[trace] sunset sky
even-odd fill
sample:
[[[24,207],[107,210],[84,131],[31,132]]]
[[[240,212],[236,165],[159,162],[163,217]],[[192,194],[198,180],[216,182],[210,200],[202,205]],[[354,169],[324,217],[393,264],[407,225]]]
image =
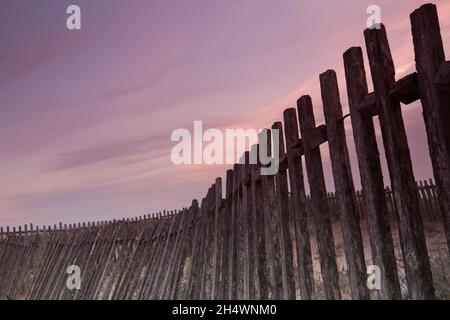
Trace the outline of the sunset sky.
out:
[[[335,69],[338,74],[344,112],[348,111],[343,74],[342,53],[351,46],[363,46],[368,4],[378,4],[382,11],[382,21],[386,26],[397,71],[397,79],[415,70],[409,14],[426,1],[406,0],[399,1],[363,0],[324,1],[276,0],[84,0],[1,0],[0,9],[0,225],[71,223],[129,217],[188,206],[193,198],[201,199],[216,177],[225,175],[227,166],[174,166],[170,159],[172,131],[177,128],[192,129],[194,120],[202,120],[205,128],[262,128],[282,119],[282,110],[295,105],[297,98],[304,94],[312,95],[318,125],[324,123],[320,98],[319,75],[327,69]],[[427,179],[432,177],[420,104],[416,103],[403,108],[416,179]],[[450,52],[450,0],[437,1],[446,53]],[[82,30],[70,31],[66,28],[66,7],[74,3],[81,7]],[[326,146],[322,153],[327,184],[330,191],[334,190]],[[348,140],[356,186],[360,186],[350,126]]]

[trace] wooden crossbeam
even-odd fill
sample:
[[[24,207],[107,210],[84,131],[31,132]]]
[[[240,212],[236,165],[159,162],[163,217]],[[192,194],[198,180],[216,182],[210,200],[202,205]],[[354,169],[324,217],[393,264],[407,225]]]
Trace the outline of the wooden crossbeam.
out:
[[[407,105],[411,103],[420,99],[418,84],[417,76],[417,72],[413,72],[415,73],[410,74],[395,82],[391,89],[389,93],[390,98],[400,102]]]
[[[327,132],[326,125],[319,125],[311,135],[311,142],[308,148],[315,148],[328,141]],[[300,157],[304,155],[304,148],[302,139],[298,139],[294,146],[288,150],[296,158]],[[285,170],[288,168],[287,155],[282,153],[279,160],[279,170]]]
[[[395,101],[400,102],[406,105],[410,104],[420,99],[417,76],[416,71],[400,79],[393,84],[389,92],[389,97]],[[376,116],[380,113],[376,104],[376,97],[375,92],[370,92],[372,93],[367,94],[360,103],[357,108],[364,116],[372,117]],[[443,72],[445,75],[445,68]],[[450,77],[449,75],[446,76]]]
[[[375,93],[373,92],[371,93],[370,93],[365,96],[357,107],[358,111],[363,115],[365,116],[372,117],[378,115],[378,110],[377,110]]]

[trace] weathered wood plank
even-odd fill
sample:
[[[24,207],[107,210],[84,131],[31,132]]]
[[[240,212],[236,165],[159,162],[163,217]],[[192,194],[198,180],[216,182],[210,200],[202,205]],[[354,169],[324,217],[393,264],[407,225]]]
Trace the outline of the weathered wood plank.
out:
[[[329,135],[329,144],[337,201],[341,218],[342,232],[344,239],[346,258],[349,269],[350,284],[352,292],[352,297],[356,299],[369,299],[369,293],[366,284],[366,269],[361,231],[359,223],[360,209],[355,195],[355,191],[350,164],[345,136],[345,130],[342,118],[343,117],[336,75],[335,71],[329,70],[320,76],[322,97],[326,122]],[[373,120],[369,119],[367,121],[371,122]],[[361,113],[360,109],[357,116]]]
[[[351,120],[361,181],[366,219],[368,223],[372,257],[375,264],[380,267],[382,280],[381,285],[381,299],[400,299],[401,295],[391,230],[389,221],[390,217],[386,193],[384,187],[380,158],[373,121],[358,109],[359,102],[368,94],[367,80],[361,47],[352,47],[344,53],[344,63],[348,98],[351,116]]]
[[[236,163],[233,167],[232,183],[230,197],[230,221],[229,256],[228,290],[228,300],[236,299],[237,295],[238,264],[237,241],[237,208],[237,196],[236,187],[238,184],[238,173],[237,175],[238,166]]]
[[[281,258],[281,243],[279,238],[280,230],[280,225],[279,214],[276,200],[275,185],[275,179],[274,175],[261,175],[261,181],[263,197],[263,213],[265,228],[264,227],[267,266],[270,288],[270,294],[269,298],[273,300],[280,300],[283,296],[283,283],[281,275],[282,275]],[[268,129],[263,129],[261,133],[264,133],[265,139],[267,141],[261,141],[261,134],[260,137],[260,146],[264,143],[266,144],[267,152],[267,157],[271,157],[272,142],[271,141],[271,131]]]
[[[290,108],[285,110],[283,114],[284,120],[286,144],[286,152],[288,156],[289,178],[292,195],[294,214],[294,223],[297,257],[298,273],[300,288],[301,298],[305,300],[315,299],[314,285],[310,239],[307,220],[306,203],[306,199],[304,185],[302,164],[300,159],[296,157],[290,152],[294,145],[299,139],[297,116],[294,108]]]
[[[216,299],[220,298],[221,292],[220,284],[221,285],[222,262],[221,262],[223,246],[223,235],[224,231],[222,225],[221,213],[222,213],[221,207],[222,199],[222,180],[219,176],[215,181],[214,208],[214,228],[215,232],[214,234],[213,255],[214,253],[213,262],[213,271],[212,277],[213,281],[211,295],[211,299]]]
[[[243,272],[243,299],[248,300],[250,299],[250,266],[252,262],[252,256],[250,256],[249,222],[249,218],[251,215],[251,187],[249,184],[245,184],[249,174],[249,163],[250,159],[249,152],[245,152],[241,160],[241,170],[240,175],[241,185],[242,199],[241,201],[242,205],[241,209],[242,213],[241,220],[242,227],[241,229],[242,235],[241,239],[243,246],[242,245],[244,261]]]
[[[330,219],[330,214],[328,205],[326,189],[321,157],[320,148],[316,147],[311,148],[311,136],[316,128],[312,102],[310,96],[302,96],[297,103],[301,136],[304,144],[305,162],[311,195],[316,232],[316,236],[320,260],[321,272],[323,281],[325,296],[326,300],[333,300],[340,299],[340,292],[338,280],[338,273],[335,248]],[[352,233],[353,230],[344,230]]]
[[[406,134],[402,117],[400,103],[389,98],[389,92],[395,82],[395,70],[384,25],[379,29],[366,29],[364,33],[373,83],[380,115],[379,118],[394,197],[398,213],[400,237],[404,255],[406,278],[412,299],[434,299],[434,291],[431,272],[418,200],[418,196],[413,173],[411,159]]]
[[[411,14],[411,22],[416,64],[423,114],[427,135],[430,155],[436,184],[440,207],[446,232],[447,242],[450,252],[450,124],[450,67],[449,62],[445,62],[445,57],[436,6],[432,4],[425,4]]]
[[[265,233],[264,214],[262,188],[261,180],[257,178],[257,173],[259,173],[261,165],[259,161],[259,156],[257,156],[258,160],[253,169],[251,185],[252,191],[252,206],[253,236],[255,259],[255,291],[256,299],[261,300],[267,300],[269,297],[269,289],[268,291],[269,282],[267,274],[267,269]],[[259,155],[259,145],[255,145],[252,151]]]
[[[231,260],[230,251],[231,240],[230,236],[231,226],[229,222],[231,215],[231,196],[233,184],[233,170],[227,170],[226,175],[225,195],[225,199],[222,216],[222,220],[224,231],[223,247],[222,262],[223,273],[222,274],[222,287],[221,298],[226,300],[229,296],[230,284],[230,258]]]
[[[291,227],[293,223],[293,219],[289,209],[289,192],[287,174],[286,168],[280,168],[276,176],[276,193],[278,209],[280,216],[280,222],[281,226],[279,231],[279,235],[281,243],[282,266],[283,290],[284,299],[289,300],[295,300],[296,296],[295,287],[295,282],[293,258],[293,254],[292,241],[290,233]],[[275,122],[272,126],[272,130],[278,130],[279,141],[278,142],[280,156],[285,153],[284,134],[283,128],[281,122]]]
[[[234,166],[235,177],[234,178],[234,199],[235,207],[234,205],[235,227],[235,231],[237,264],[236,275],[237,282],[235,283],[236,291],[236,299],[240,300],[244,299],[245,293],[247,291],[246,286],[246,277],[245,273],[246,265],[246,259],[247,259],[245,247],[244,218],[246,214],[243,191],[244,192],[242,177],[243,177],[244,165],[240,163]]]

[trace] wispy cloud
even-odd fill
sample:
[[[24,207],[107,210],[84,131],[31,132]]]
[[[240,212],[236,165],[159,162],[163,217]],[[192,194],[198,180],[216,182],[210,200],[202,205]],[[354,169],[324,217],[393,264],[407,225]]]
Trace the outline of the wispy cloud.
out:
[[[205,128],[264,128],[281,119],[284,108],[296,106],[296,100],[305,93],[312,96],[318,125],[324,121],[320,96],[319,74],[327,69],[337,70],[344,113],[348,110],[341,54],[350,46],[362,46],[367,7],[372,1],[328,1],[312,2],[261,0],[230,2],[215,0],[193,4],[136,0],[124,10],[123,1],[79,1],[84,13],[84,30],[73,34],[64,29],[65,7],[70,1],[43,0],[32,4],[28,1],[6,0],[0,4],[0,70],[0,146],[3,151],[0,157],[0,224],[15,224],[27,222],[50,223],[62,220],[68,223],[85,220],[129,216],[188,205],[193,197],[201,198],[216,176],[224,177],[227,166],[174,166],[170,160],[170,134],[174,128],[192,129],[193,120],[202,120]],[[415,69],[408,14],[425,1],[414,0],[398,2],[380,0],[383,21],[387,27],[399,79]],[[418,178],[431,174],[428,158],[418,156],[428,153],[419,103],[405,108],[404,116]],[[450,2],[437,0],[446,50],[450,49]],[[327,149],[322,147],[327,187],[333,188]],[[357,174],[351,135],[351,126],[347,125],[351,160]]]

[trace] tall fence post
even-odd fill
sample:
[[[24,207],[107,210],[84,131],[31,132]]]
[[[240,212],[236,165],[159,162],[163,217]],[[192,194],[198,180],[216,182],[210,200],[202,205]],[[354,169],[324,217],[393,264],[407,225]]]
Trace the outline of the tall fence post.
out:
[[[390,212],[388,208],[387,195],[384,186],[380,158],[372,116],[363,114],[358,107],[368,95],[368,89],[362,51],[360,47],[352,47],[343,54],[348,98],[351,116],[352,128],[355,144],[363,195],[364,206],[368,224],[371,243],[371,251],[374,263],[380,267],[381,273],[381,298],[386,299],[400,299],[401,295],[390,223]]]
[[[249,170],[250,166],[249,161],[250,156],[248,151],[244,153],[242,160],[241,176],[240,177],[241,181],[242,195],[242,213],[243,213],[241,222],[242,226],[242,236],[241,240],[243,244],[244,265],[243,272],[243,281],[244,287],[243,298],[246,300],[250,299],[250,284],[253,279],[250,272],[253,262],[252,258],[253,258],[250,254],[250,246],[251,240],[249,234],[249,225],[251,213],[251,187],[249,183],[247,183],[247,179],[250,173]]]
[[[303,147],[308,180],[310,189],[312,205],[316,231],[316,237],[320,259],[321,273],[322,274],[325,297],[328,300],[337,300],[341,298],[338,279],[338,273],[335,248],[330,219],[330,215],[327,198],[327,194],[321,156],[320,147],[314,143],[314,136],[316,132],[316,126],[312,102],[310,96],[302,96],[297,103],[301,136],[303,143]]]
[[[450,62],[445,62],[445,55],[441,36],[438,16],[436,6],[432,4],[425,4],[411,14],[411,23],[419,88],[428,140],[429,150],[436,182],[439,203],[446,232],[447,242],[450,251],[450,124],[450,79],[444,79],[444,90],[440,90],[436,82],[440,82],[438,76],[439,71],[447,69],[446,74],[450,74]]]
[[[280,226],[279,235],[281,243],[282,266],[283,286],[284,290],[283,292],[285,300],[295,300],[296,296],[295,287],[295,282],[293,258],[293,252],[291,234],[292,215],[290,214],[289,205],[289,193],[287,173],[287,165],[280,165],[279,170],[276,176],[276,194],[281,227]],[[278,144],[280,157],[285,155],[284,134],[283,128],[281,122],[275,122],[272,126],[272,130],[278,130],[278,135],[279,139]]]
[[[278,209],[276,201],[275,188],[275,180],[274,175],[261,175],[262,190],[263,194],[265,234],[266,250],[267,262],[271,295],[270,294],[270,299],[277,300],[282,299],[283,293],[283,286],[281,260],[281,243],[279,240],[279,233],[280,225]],[[272,145],[271,140],[271,131],[268,129],[263,129],[262,133],[266,134],[260,135],[260,146],[263,142],[266,145],[267,157],[271,157],[271,149]],[[264,135],[265,139],[261,140]]]
[[[245,293],[248,292],[246,285],[247,285],[245,272],[247,263],[245,253],[246,252],[245,245],[245,241],[244,220],[246,217],[246,206],[244,196],[244,186],[242,180],[243,173],[245,169],[243,162],[236,165],[235,189],[234,187],[235,197],[236,235],[237,265],[237,281],[235,284],[237,290],[235,299],[243,300],[245,296]]]
[[[392,100],[389,96],[390,90],[395,82],[395,70],[385,28],[382,24],[380,29],[366,29],[364,33],[374,88],[380,123],[393,191],[399,219],[399,230],[405,262],[405,270],[409,291],[413,299],[434,299],[434,291],[430,266],[426,245],[424,231],[419,208],[418,193],[415,183],[409,149],[401,112],[400,102]]]
[[[230,215],[230,200],[232,185],[232,179],[233,175],[232,170],[227,170],[226,174],[225,191],[225,199],[224,204],[222,207],[222,220],[224,233],[223,236],[222,266],[222,272],[221,299],[227,299],[229,290],[229,280],[230,270],[229,266],[230,252],[230,225],[229,221]]]
[[[297,116],[294,107],[284,110],[283,115],[285,128],[286,144],[286,152],[288,165],[289,177],[292,195],[295,236],[296,243],[297,263],[299,281],[301,298],[305,300],[314,299],[315,295],[314,290],[314,285],[313,270],[310,239],[308,227],[306,207],[306,200],[301,159],[295,154],[299,137]]]
[[[222,213],[221,207],[222,201],[222,179],[218,177],[215,182],[214,207],[214,222],[215,226],[214,243],[214,248],[213,252],[214,256],[213,261],[213,274],[212,278],[213,280],[212,295],[211,293],[213,299],[218,299],[220,295],[221,290],[220,286],[221,286],[222,261],[221,262],[222,255],[223,245],[223,231],[221,215]]]
[[[227,199],[229,199],[230,205],[230,218],[229,247],[229,263],[228,286],[228,299],[235,299],[237,290],[236,286],[237,280],[237,248],[236,244],[237,238],[236,231],[237,227],[236,218],[236,195],[235,190],[237,175],[237,165],[234,165],[232,173],[231,185],[230,187],[231,189],[229,194],[227,193]]]
[[[266,252],[265,229],[266,227],[264,219],[263,191],[261,179],[259,173],[261,165],[259,157],[259,144],[253,146],[252,152],[256,153],[257,164],[253,167],[252,178],[252,207],[253,233],[254,237],[253,237],[255,253],[255,289],[258,300],[267,300],[269,297],[269,280],[267,274],[267,259]]]
[[[336,74],[332,69],[320,74],[321,93],[327,130],[328,142],[329,147],[337,201],[341,218],[342,232],[344,240],[349,271],[352,297],[356,299],[367,299],[370,297],[366,283],[366,271],[365,264],[364,249],[358,215],[358,208],[349,157],[345,134],[344,122],[340,100],[339,91]]]

